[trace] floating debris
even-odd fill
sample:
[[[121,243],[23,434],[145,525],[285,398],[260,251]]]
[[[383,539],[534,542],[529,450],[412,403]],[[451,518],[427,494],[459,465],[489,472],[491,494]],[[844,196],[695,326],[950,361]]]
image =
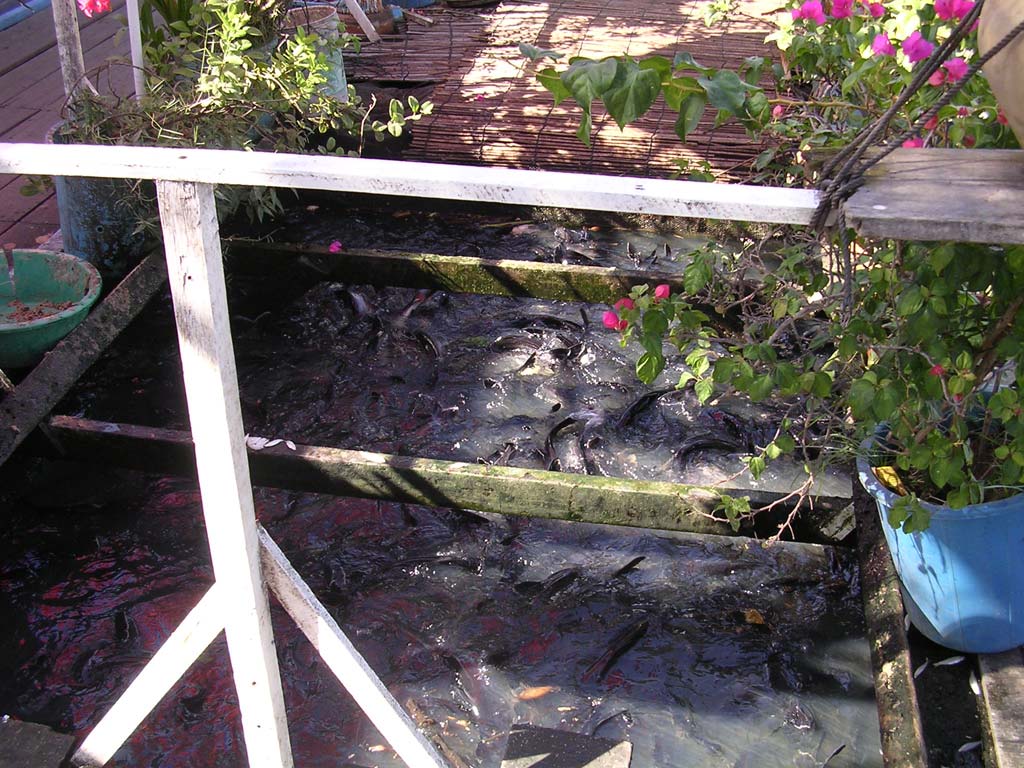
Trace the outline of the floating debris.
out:
[[[582,680],[586,681],[600,668],[597,680],[603,680],[617,660],[627,652],[648,632],[648,620],[641,620],[627,626],[613,638],[608,649],[584,672]]]
[[[529,687],[517,694],[517,698],[521,701],[531,701],[539,699],[551,693],[560,690],[557,686],[537,686]]]

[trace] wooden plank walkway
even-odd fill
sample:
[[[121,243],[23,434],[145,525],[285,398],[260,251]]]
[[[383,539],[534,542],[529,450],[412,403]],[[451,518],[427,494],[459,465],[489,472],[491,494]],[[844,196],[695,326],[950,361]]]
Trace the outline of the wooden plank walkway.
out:
[[[64,99],[52,15],[48,10],[39,12],[0,33],[0,142],[42,142],[51,128],[59,122]],[[34,247],[38,241],[47,239],[60,225],[53,191],[28,197],[19,192],[26,178],[0,175],[0,242],[13,242],[19,247]],[[117,17],[126,0],[115,0],[112,4],[113,12],[88,19],[80,15],[82,41],[87,69],[99,67],[110,56],[127,55],[127,41],[114,40],[122,23]],[[116,76],[126,83],[131,76],[127,67],[120,68],[125,72]]]
[[[774,0],[740,0],[738,11],[728,23],[706,28],[701,0],[636,2],[632,0],[509,0],[484,9],[453,9],[435,5],[418,11],[436,22],[430,26],[409,24],[401,35],[386,36],[381,45],[365,45],[360,54],[345,57],[351,82],[371,81],[392,86],[432,86],[436,113],[416,125],[404,158],[437,162],[664,178],[677,170],[676,160],[682,158],[699,167],[704,161],[725,180],[738,179],[765,146],[750,140],[742,127],[734,122],[714,129],[710,113],[683,145],[674,132],[675,115],[660,100],[645,117],[621,131],[599,106],[594,111],[594,139],[589,149],[575,137],[581,113],[571,101],[555,107],[550,94],[538,84],[517,46],[522,42],[565,53],[565,57],[660,54],[670,59],[678,52],[688,51],[704,66],[736,68],[749,56],[771,56],[774,49],[763,41],[771,26],[767,20],[780,4]]]

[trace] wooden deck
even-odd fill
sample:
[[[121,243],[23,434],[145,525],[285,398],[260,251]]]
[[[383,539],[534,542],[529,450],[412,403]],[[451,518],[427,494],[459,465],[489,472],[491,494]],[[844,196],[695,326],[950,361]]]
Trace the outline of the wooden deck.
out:
[[[48,11],[41,11],[0,33],[0,142],[42,142],[51,128],[60,121],[64,98],[52,16]],[[0,243],[14,243],[19,247],[35,247],[36,243],[49,238],[59,227],[56,201],[52,192],[26,197],[19,192],[27,179],[0,175]],[[110,56],[127,55],[127,42],[114,39],[123,23],[118,19],[118,10],[124,7],[124,0],[115,0],[112,4],[114,12],[89,19],[81,17],[81,33],[86,65],[89,69],[99,66]]]
[[[404,158],[438,162],[665,178],[678,169],[675,161],[682,158],[699,167],[706,160],[712,171],[728,180],[736,180],[763,148],[735,122],[714,129],[710,112],[683,145],[674,132],[675,116],[660,99],[646,116],[622,130],[595,104],[593,145],[588,148],[575,136],[581,113],[572,101],[555,107],[550,94],[536,81],[531,65],[517,49],[520,42],[563,53],[562,67],[569,57],[660,54],[672,59],[676,52],[689,52],[704,66],[737,68],[748,56],[771,56],[773,48],[764,43],[771,15],[780,6],[776,0],[739,0],[739,12],[727,23],[708,28],[702,19],[707,0],[684,0],[638,3],[633,0],[507,0],[483,9],[453,9],[436,5],[418,11],[435,22],[430,27],[410,23],[401,35],[386,36],[381,45],[364,46],[360,54],[345,57],[351,82],[374,81],[391,86],[431,86],[436,113],[414,127],[412,145],[404,152]]]

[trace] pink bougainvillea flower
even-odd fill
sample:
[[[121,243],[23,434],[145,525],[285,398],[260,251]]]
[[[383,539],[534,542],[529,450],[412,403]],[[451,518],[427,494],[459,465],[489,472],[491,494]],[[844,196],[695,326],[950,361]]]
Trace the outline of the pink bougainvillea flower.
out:
[[[976,143],[976,138],[972,135],[965,135],[962,141],[962,145],[966,148],[973,148]]]
[[[779,104],[774,106],[772,110],[772,118],[777,120],[784,116],[786,112],[786,108],[783,104]]]
[[[793,9],[791,13],[794,19],[803,19],[811,21],[818,25],[824,25],[827,20],[820,0],[805,0],[802,4],[799,9]]]
[[[913,137],[903,142],[901,146],[905,148],[919,148],[923,147],[923,139],[919,137]]]
[[[938,18],[947,21],[951,21],[958,20],[970,12],[974,5],[974,0],[935,0],[934,7],[935,13]]]
[[[78,0],[78,4],[81,11],[88,17],[92,17],[94,13],[104,13],[110,10],[110,0]]]
[[[942,365],[936,364],[930,369],[929,374],[936,376],[941,376],[945,373],[945,369]]]
[[[833,0],[831,14],[835,19],[850,18],[853,14],[853,0]]]
[[[330,243],[328,249],[330,253],[338,253],[342,251],[343,247],[342,242],[335,240]]]
[[[1004,111],[1000,108],[997,113],[996,119],[999,124],[1004,125],[1008,125],[1008,119]]]
[[[946,80],[946,73],[941,69],[937,70],[929,77],[928,84],[934,87],[941,86]]]
[[[654,296],[656,300],[661,300],[669,298],[671,294],[671,287],[667,284],[659,284],[654,291]]]
[[[619,318],[617,314],[613,311],[608,311],[603,314],[602,320],[603,324],[608,328],[612,330],[625,330],[628,326],[628,321]]]
[[[867,3],[868,12],[871,16],[876,19],[880,18],[885,15],[886,10],[882,3],[875,2]]]
[[[924,130],[931,131],[937,128],[939,120],[937,115],[935,115],[927,121],[923,126]]]
[[[963,106],[958,108],[957,112],[957,116],[962,118],[969,116],[970,112],[968,108]]]
[[[623,298],[618,300],[613,306],[615,310],[628,309],[630,310],[635,308],[635,305],[632,299],[628,297]]]
[[[895,56],[896,50],[890,41],[886,33],[876,34],[873,40],[871,47],[874,54],[880,56]]]
[[[934,49],[934,44],[924,38],[919,31],[914,31],[908,38],[903,41],[901,47],[911,63],[916,63],[929,57]]]
[[[954,82],[960,80],[965,76],[969,68],[965,60],[960,57],[954,57],[943,63],[942,67],[946,70],[948,82]]]

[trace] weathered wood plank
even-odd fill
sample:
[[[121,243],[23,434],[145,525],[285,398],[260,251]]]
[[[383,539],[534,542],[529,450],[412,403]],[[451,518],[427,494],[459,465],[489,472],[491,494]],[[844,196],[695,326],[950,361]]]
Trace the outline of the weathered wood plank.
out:
[[[0,464],[4,463],[18,446],[66,394],[74,384],[140,311],[165,282],[166,274],[162,254],[152,254],[136,267],[86,319],[54,348],[19,384],[16,391],[0,401]]]
[[[253,499],[246,454],[213,187],[205,184],[158,181],[157,193],[190,421],[192,425],[204,519],[217,585],[232,598],[224,604],[225,631],[239,705],[246,751],[251,761],[272,768],[290,768],[293,764],[281,681],[266,591],[262,576]]]
[[[729,526],[706,516],[713,505],[713,495],[703,488],[663,482],[643,481],[409,457],[317,446],[296,445],[294,452],[283,443],[248,454],[252,480],[258,485],[363,498],[388,499],[431,506],[450,507],[499,513],[704,533],[730,534]],[[49,425],[69,458],[115,464],[137,469],[195,476],[195,465],[190,434],[181,431],[94,421],[66,416],[54,416]],[[727,492],[751,496],[756,503],[767,503],[781,497],[782,492],[742,488],[737,481]],[[816,506],[842,508],[849,499],[818,497]]]
[[[922,728],[904,620],[904,610],[897,577],[873,502],[858,484],[854,493],[861,586],[875,681],[875,696],[878,708],[883,761],[886,768],[926,768],[927,764]]]
[[[1018,768],[1024,765],[1024,648],[1019,648],[998,654],[981,654],[978,658],[981,675],[981,686],[984,700],[990,755],[993,761],[991,768]]]
[[[408,715],[401,707],[291,564],[264,528],[260,525],[258,532],[261,548],[262,567],[269,587],[330,669],[392,748],[409,768],[443,768],[446,764],[434,748],[418,730]]]
[[[108,763],[117,751],[213,641],[224,627],[223,616],[225,609],[223,590],[214,584],[206,593],[154,654],[124,692],[91,731],[71,758],[71,764],[77,768],[98,768]]]
[[[642,284],[668,283],[676,292],[683,291],[682,275],[656,271],[626,270],[594,266],[554,264],[516,260],[500,260],[421,253],[354,249],[332,254],[326,246],[264,243],[246,240],[225,241],[231,253],[238,256],[231,261],[232,270],[265,274],[270,270],[285,268],[299,257],[326,278],[349,283],[396,287],[427,288],[454,292],[594,303],[612,303],[628,293],[632,287]]]
[[[536,171],[491,167],[472,167],[360,158],[221,150],[142,147],[16,145],[0,144],[0,173],[98,176],[298,188],[508,204],[745,221],[809,224],[818,199],[817,191],[781,188]]]
[[[861,234],[870,237],[933,241],[938,240],[990,243],[1024,243],[1024,150],[899,149],[866,173],[865,183],[844,205],[848,223]]]
[[[77,17],[77,10],[74,0],[51,0],[58,54],[65,96],[70,99],[84,85],[85,67],[81,40]]]

